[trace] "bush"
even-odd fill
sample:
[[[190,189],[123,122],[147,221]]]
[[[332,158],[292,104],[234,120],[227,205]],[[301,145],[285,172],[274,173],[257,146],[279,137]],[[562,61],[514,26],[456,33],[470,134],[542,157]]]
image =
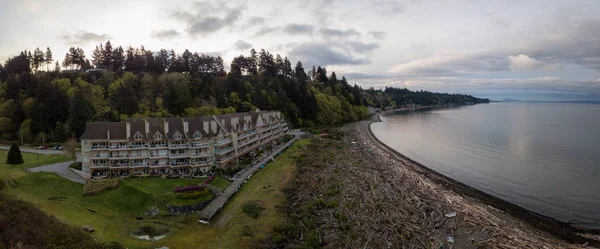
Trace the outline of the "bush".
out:
[[[7,158],[6,164],[21,164],[24,162],[19,148],[17,144],[18,143],[13,143],[10,148],[8,153]]]
[[[192,199],[201,198],[207,196],[211,194],[210,190],[204,188],[200,190],[191,191],[181,192],[176,193],[176,197],[178,198],[185,199]]]
[[[86,183],[83,188],[83,195],[86,196],[95,195],[104,192],[104,191],[118,188],[120,183],[118,179],[114,178],[116,179],[96,180],[88,180]]]
[[[256,201],[248,201],[242,205],[242,209],[244,212],[245,213],[251,217],[255,218],[259,218],[258,217],[262,211],[263,208],[258,205]]]
[[[80,162],[74,162],[70,164],[69,167],[72,168],[79,170],[82,170],[82,163]]]

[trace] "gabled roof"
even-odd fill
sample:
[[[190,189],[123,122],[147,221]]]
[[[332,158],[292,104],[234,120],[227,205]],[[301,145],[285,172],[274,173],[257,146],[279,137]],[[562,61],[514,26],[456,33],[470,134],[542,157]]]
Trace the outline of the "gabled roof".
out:
[[[89,140],[107,140],[108,122],[87,122],[86,124],[86,128],[85,132],[80,138],[80,139]]]
[[[146,120],[149,124],[149,130],[147,135],[146,133],[147,138],[149,139],[153,137],[156,133],[156,132],[160,133],[163,137],[167,137],[166,136],[164,132],[164,124],[162,118],[147,118]]]
[[[180,118],[164,118],[164,121],[168,123],[169,124],[169,128],[168,133],[167,135],[168,139],[174,139],[173,136],[177,131],[183,135],[185,139],[186,138],[189,137],[184,131],[183,120]]]
[[[210,128],[210,122],[215,120],[210,116],[204,116],[202,117],[198,117],[184,118],[183,121],[188,122],[188,133],[186,134],[188,138],[192,138],[196,131],[200,131],[202,136],[202,138],[208,138],[213,137],[217,135],[217,133],[213,133],[211,129]],[[207,133],[204,129],[204,121],[208,122],[209,126],[208,132]]]
[[[126,121],[130,123],[130,140],[135,140],[134,137],[134,136],[138,131],[145,139],[147,138],[147,134],[145,132],[145,123],[144,119],[136,118],[130,118]]]

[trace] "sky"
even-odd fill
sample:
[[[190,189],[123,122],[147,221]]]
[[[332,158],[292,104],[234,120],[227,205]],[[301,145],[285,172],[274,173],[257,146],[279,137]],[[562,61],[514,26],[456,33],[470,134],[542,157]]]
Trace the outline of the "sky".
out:
[[[461,0],[409,0],[405,1],[385,0],[231,0],[227,1],[97,0],[0,0],[0,62],[25,50],[50,47],[54,53],[54,58],[61,61],[70,46],[82,47],[89,59],[94,46],[109,39],[114,46],[143,46],[154,51],[164,48],[181,52],[185,49],[222,56],[227,64],[235,56],[249,53],[250,48],[263,49],[287,57],[293,62],[302,61],[306,69],[319,65],[363,87],[385,88],[386,86],[439,92],[464,93],[496,100],[511,98],[523,100],[600,100],[600,14],[600,3],[595,0],[560,1],[552,0],[497,0],[493,1]]]

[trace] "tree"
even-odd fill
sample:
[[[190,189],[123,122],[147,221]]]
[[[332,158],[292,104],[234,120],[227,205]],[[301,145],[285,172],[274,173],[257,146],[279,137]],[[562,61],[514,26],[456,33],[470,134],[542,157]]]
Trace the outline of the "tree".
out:
[[[65,145],[66,150],[69,156],[74,160],[78,159],[77,158],[77,150],[79,147],[79,143],[78,143],[76,138],[70,137],[72,138],[68,139]]]
[[[70,134],[76,137],[80,137],[85,131],[85,126],[86,122],[90,121],[94,115],[94,111],[90,102],[86,99],[82,90],[77,90],[71,101],[69,111],[69,117],[68,122],[70,130]]]
[[[49,68],[49,67],[53,61],[53,55],[51,50],[48,46],[45,53],[45,61],[44,61],[46,65],[46,69],[48,72]]]
[[[102,67],[108,70],[112,69],[113,57],[113,49],[111,44],[110,41],[107,41],[102,52]]]
[[[21,164],[24,162],[18,145],[15,141],[11,146],[8,153],[7,158],[6,164]]]

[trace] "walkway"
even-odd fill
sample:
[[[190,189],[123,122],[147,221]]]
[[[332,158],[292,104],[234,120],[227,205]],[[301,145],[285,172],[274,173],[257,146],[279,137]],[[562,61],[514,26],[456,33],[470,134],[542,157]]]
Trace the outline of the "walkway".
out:
[[[294,138],[281,147],[275,151],[269,156],[265,158],[247,170],[240,176],[236,179],[225,189],[221,195],[216,198],[205,208],[199,213],[199,220],[204,221],[208,221],[218,213],[228,201],[231,197],[238,189],[249,176],[257,171],[260,167],[260,166],[265,164],[279,153],[283,151],[284,149],[289,147],[292,143],[300,138],[300,133],[296,133]]]
[[[31,168],[28,169],[29,172],[46,172],[55,173],[62,177],[74,182],[83,184],[85,183],[85,179],[80,176],[69,169],[69,165],[74,161],[69,161],[67,162],[53,164],[39,167]]]

